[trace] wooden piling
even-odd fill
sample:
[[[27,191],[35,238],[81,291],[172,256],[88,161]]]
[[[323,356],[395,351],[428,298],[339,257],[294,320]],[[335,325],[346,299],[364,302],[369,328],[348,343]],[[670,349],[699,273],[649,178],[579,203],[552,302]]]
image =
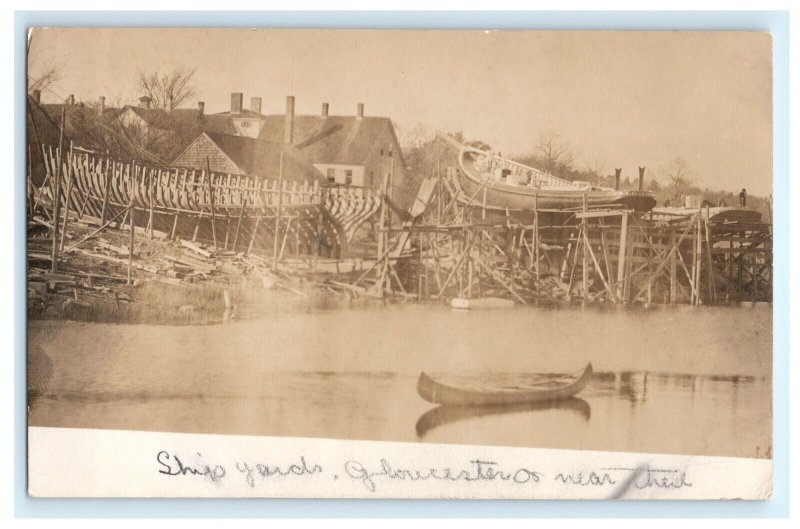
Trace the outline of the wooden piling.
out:
[[[276,212],[273,246],[273,269],[277,269],[279,256],[279,245],[278,238],[280,226],[280,220],[282,211],[283,191],[283,165],[284,151],[282,148],[279,160],[278,200]]]
[[[65,198],[65,205],[60,237],[59,246],[59,252],[63,250],[65,241],[68,222],[73,180],[73,168],[72,164],[73,158],[73,144],[70,140],[70,148],[67,159],[68,168],[67,169],[67,184]]]
[[[587,220],[585,216],[581,220],[581,232],[584,238],[582,256],[582,278],[583,300],[588,301],[588,279],[587,256],[587,252],[588,238],[586,234],[587,226]],[[583,195],[583,213],[587,213],[587,196],[585,192]]]
[[[628,212],[622,212],[621,224],[619,246],[617,262],[617,299],[623,302],[625,301],[624,294],[625,277],[626,261],[628,229]]]
[[[56,177],[54,182],[53,203],[53,224],[51,262],[51,273],[57,273],[57,266],[59,250],[58,242],[59,228],[60,189],[61,185],[62,161],[63,141],[63,137],[65,122],[65,108],[62,106],[61,119],[61,123],[59,137],[59,147],[57,153],[57,160]]]
[[[129,227],[130,225],[129,242],[128,268],[127,281],[127,285],[132,285],[133,256],[134,252],[135,236],[135,213],[134,202],[135,198],[134,187],[136,184],[136,171],[131,175],[130,186],[130,195],[128,209],[129,207]]]
[[[207,172],[203,173],[206,178],[208,187],[211,218],[211,223],[213,242],[216,251],[219,250],[217,239],[215,223],[214,191],[212,180],[212,176],[209,157],[207,156],[206,158]],[[200,221],[198,218],[198,228]]]

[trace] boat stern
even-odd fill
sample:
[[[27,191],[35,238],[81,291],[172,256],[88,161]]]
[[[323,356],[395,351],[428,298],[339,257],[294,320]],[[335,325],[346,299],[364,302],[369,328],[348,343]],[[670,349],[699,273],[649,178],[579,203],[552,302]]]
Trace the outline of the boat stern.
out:
[[[657,202],[653,193],[649,191],[617,191],[618,197],[615,202],[629,209],[639,212],[646,212],[655,207]]]

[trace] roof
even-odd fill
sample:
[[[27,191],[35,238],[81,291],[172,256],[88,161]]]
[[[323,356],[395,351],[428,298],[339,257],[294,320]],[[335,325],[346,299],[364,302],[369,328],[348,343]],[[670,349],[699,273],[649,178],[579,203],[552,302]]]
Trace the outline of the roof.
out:
[[[243,109],[239,112],[233,112],[227,111],[214,114],[216,116],[220,116],[242,118],[263,119],[267,117],[264,115],[248,109]]]
[[[126,111],[130,110],[152,127],[164,130],[192,129],[196,128],[197,132],[206,131],[229,134],[234,134],[236,130],[228,116],[216,114],[201,114],[199,110],[194,108],[179,108],[171,110],[139,107],[130,105],[126,106],[116,111],[112,116],[117,117]]]
[[[298,115],[294,117],[294,146],[314,163],[351,164],[364,164],[375,146],[376,139],[387,129],[395,140],[394,130],[390,119],[385,117],[326,116]],[[280,142],[284,139],[285,115],[271,115],[265,117],[265,122],[258,139]],[[402,152],[398,152],[402,165]]]
[[[58,147],[60,136],[60,126],[32,97],[28,96],[28,111],[26,111],[27,137],[27,143],[30,150],[31,174],[35,185],[41,185],[46,171],[43,160],[42,143],[54,149]],[[65,145],[69,145],[70,137],[65,135],[63,139]]]
[[[247,137],[209,132],[202,133],[207,137],[247,175],[276,178],[280,175],[281,153],[283,151],[283,177],[288,180],[317,180],[323,184],[327,184],[326,178],[309,162],[298,149],[290,145],[260,140]]]
[[[45,112],[56,127],[60,128],[62,110],[64,111],[65,125],[64,135],[73,141],[75,145],[90,149],[95,148],[102,142],[100,129],[97,125],[100,119],[96,109],[80,103],[76,104],[69,104],[60,103],[56,104],[42,104],[38,107]],[[65,144],[68,145],[69,140],[65,139]],[[57,139],[52,145],[57,145]],[[105,109],[112,111],[117,109]]]

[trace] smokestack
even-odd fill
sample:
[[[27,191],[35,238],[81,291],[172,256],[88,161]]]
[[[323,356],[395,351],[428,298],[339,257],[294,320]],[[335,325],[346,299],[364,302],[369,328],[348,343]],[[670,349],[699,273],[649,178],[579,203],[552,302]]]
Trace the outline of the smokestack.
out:
[[[294,113],[295,100],[293,96],[287,96],[286,101],[286,106],[284,130],[284,143],[292,145],[293,141]]]
[[[173,110],[174,106],[174,100],[173,95],[170,94],[167,99],[167,110]]]
[[[230,110],[231,114],[237,114],[241,113],[243,104],[243,93],[231,93],[231,103]]]
[[[329,103],[325,102],[326,103],[322,103],[322,107],[321,116],[324,117],[328,117],[329,113]]]
[[[73,94],[70,94],[67,99],[67,105],[71,105],[70,106],[74,105],[75,99]]]
[[[644,180],[645,167],[639,167],[639,174],[638,189],[639,191],[643,191],[643,178]]]
[[[105,109],[105,96],[100,96],[99,99],[98,116],[103,116]]]
[[[362,103],[358,103],[357,108],[357,118],[359,118],[359,119],[364,117],[364,104]]]
[[[261,114],[262,98],[260,97],[251,97],[250,104],[250,110],[255,113],[260,114]]]
[[[37,89],[36,89],[32,91],[32,96],[36,104],[38,105],[40,104],[41,96],[41,91]]]
[[[620,168],[615,168],[615,190],[619,190],[620,184],[620,178],[622,169]]]
[[[202,101],[198,101],[197,105],[198,109],[198,112],[200,116],[204,115],[204,102]]]

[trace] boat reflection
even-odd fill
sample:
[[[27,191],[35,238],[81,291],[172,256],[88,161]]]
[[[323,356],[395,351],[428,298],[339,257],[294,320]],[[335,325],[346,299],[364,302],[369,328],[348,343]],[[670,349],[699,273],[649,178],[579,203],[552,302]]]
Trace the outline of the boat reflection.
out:
[[[417,435],[421,439],[433,429],[448,424],[468,419],[494,415],[551,410],[567,410],[575,412],[588,422],[591,416],[591,408],[588,402],[580,398],[573,397],[567,399],[555,401],[514,404],[510,405],[477,406],[451,406],[443,405],[433,408],[420,416],[416,424]]]

